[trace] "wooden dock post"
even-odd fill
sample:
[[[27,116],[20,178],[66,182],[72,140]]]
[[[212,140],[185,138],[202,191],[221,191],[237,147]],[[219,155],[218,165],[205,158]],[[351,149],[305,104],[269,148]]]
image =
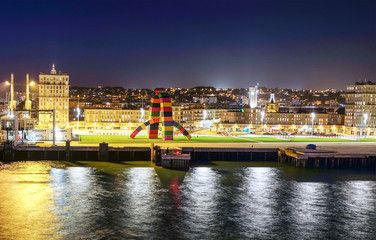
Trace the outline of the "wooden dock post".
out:
[[[101,143],[99,144],[98,159],[100,161],[108,161],[109,159],[108,143]]]
[[[4,142],[3,146],[4,146],[3,156],[3,160],[6,161],[12,161],[14,160],[14,156],[13,152],[12,143],[9,141],[5,142]]]
[[[65,159],[66,161],[70,161],[71,160],[70,147],[70,141],[66,141],[65,152]]]
[[[150,151],[151,155],[150,153],[151,156],[151,162],[154,162],[154,143],[151,143],[150,148],[151,153]]]

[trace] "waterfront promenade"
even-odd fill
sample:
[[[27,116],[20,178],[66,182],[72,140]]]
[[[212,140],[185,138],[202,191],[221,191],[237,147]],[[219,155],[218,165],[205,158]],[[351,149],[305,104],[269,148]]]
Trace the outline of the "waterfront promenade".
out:
[[[210,148],[286,148],[290,147],[299,148],[305,148],[311,142],[266,142],[260,143],[256,142],[226,143],[207,143],[183,142],[160,142],[154,144],[163,147],[177,147]],[[333,151],[341,153],[351,154],[355,153],[368,154],[376,154],[376,142],[314,142],[318,149]],[[151,143],[110,143],[109,146],[112,147],[150,147]],[[83,144],[76,141],[72,141],[71,146],[93,147],[97,147],[98,144],[87,143]],[[37,143],[37,146],[46,147],[51,147],[53,142],[47,141]],[[65,146],[65,142],[58,142],[57,145],[60,146]]]
[[[155,160],[155,151],[160,151],[155,147],[166,148],[181,148],[182,152],[186,154],[190,154],[192,163],[200,163],[214,161],[271,161],[291,164],[297,167],[342,168],[367,169],[374,170],[376,166],[376,142],[315,142],[317,149],[306,149],[308,142],[245,142],[227,143],[223,142],[215,143],[209,143],[185,141],[161,141],[153,143],[149,142],[142,142],[134,143],[130,142],[120,143],[86,143],[74,141],[69,143],[59,142],[54,148],[51,142],[38,142],[33,146],[27,146],[25,145],[14,148],[4,145],[2,159],[6,161],[23,160],[39,160],[112,161],[118,162],[123,161],[136,161]]]

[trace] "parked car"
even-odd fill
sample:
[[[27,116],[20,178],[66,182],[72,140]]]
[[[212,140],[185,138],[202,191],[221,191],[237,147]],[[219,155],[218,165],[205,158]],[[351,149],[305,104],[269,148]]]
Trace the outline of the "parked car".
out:
[[[316,145],[314,144],[308,144],[306,147],[306,149],[311,149],[316,150]]]

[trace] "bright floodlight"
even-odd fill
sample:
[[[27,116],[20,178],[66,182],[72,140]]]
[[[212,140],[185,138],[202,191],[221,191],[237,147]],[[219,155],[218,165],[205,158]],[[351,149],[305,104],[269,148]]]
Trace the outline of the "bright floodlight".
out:
[[[33,81],[32,82],[31,81],[29,85],[32,86],[36,83]]]
[[[313,112],[311,113],[312,121],[315,119],[315,113]]]
[[[7,85],[11,85],[9,81],[5,81],[6,86]]]
[[[366,124],[368,120],[368,115],[366,112],[364,115],[363,113],[364,120],[364,124]]]

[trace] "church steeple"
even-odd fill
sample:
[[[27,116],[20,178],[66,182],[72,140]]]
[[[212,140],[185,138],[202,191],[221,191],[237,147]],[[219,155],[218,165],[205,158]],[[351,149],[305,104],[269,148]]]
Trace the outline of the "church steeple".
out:
[[[267,112],[279,112],[279,103],[277,103],[275,99],[275,95],[273,94],[271,94],[270,97],[270,101],[267,107]]]
[[[274,94],[271,94],[270,97],[270,103],[275,103],[275,99]]]
[[[56,72],[54,64],[52,65],[51,74],[56,74]]]

